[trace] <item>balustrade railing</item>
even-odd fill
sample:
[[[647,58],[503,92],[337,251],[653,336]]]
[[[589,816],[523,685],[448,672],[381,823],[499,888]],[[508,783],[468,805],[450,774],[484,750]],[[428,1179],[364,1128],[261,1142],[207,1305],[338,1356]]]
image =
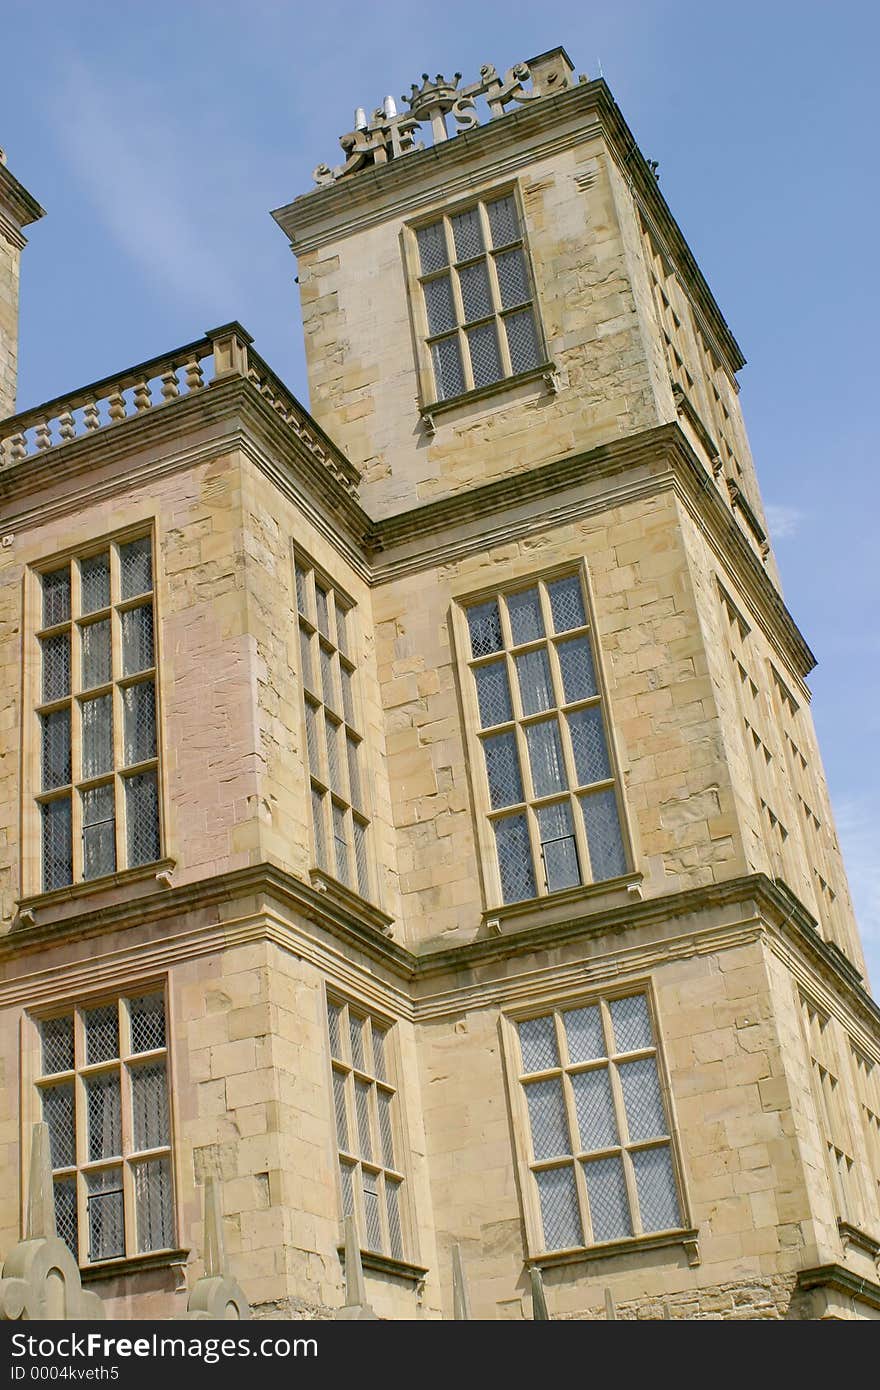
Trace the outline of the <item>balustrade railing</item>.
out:
[[[236,323],[214,331],[195,342],[19,414],[0,421],[0,472],[100,431],[104,431],[174,404],[234,375],[241,376],[255,388],[321,466],[352,496],[356,495],[360,475],[252,347],[250,336]]]

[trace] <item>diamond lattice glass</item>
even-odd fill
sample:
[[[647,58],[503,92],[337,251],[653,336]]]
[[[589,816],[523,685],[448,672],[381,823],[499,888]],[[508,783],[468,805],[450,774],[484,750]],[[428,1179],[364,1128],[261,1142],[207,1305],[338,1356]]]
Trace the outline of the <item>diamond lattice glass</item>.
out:
[[[490,316],[493,310],[486,261],[482,260],[462,268],[459,274],[459,281],[464,311],[464,322],[469,323]]]
[[[42,1050],[42,1072],[46,1075],[72,1070],[74,1063],[73,1021],[72,1016],[66,1015],[59,1018],[43,1020],[40,1027]]]
[[[133,1165],[137,1243],[140,1253],[172,1248],[174,1237],[171,1173],[168,1159],[164,1158]]]
[[[484,248],[479,214],[478,209],[474,208],[454,216],[450,219],[451,223],[457,261],[466,260],[481,254]]]
[[[42,789],[49,790],[68,784],[71,780],[71,757],[70,708],[66,707],[40,716],[42,738],[41,743]]]
[[[625,874],[627,870],[616,799],[613,789],[603,791],[579,797],[588,843],[591,868],[594,881],[599,881]]]
[[[530,1119],[534,1157],[536,1161],[571,1154],[571,1148],[561,1078],[525,1084],[525,1089]]]
[[[523,372],[538,365],[541,360],[533,310],[529,309],[510,314],[504,320],[505,328],[513,373]]]
[[[622,1160],[618,1157],[609,1157],[585,1163],[584,1168],[594,1242],[601,1242],[624,1238],[632,1234],[632,1226]]]
[[[47,628],[70,620],[71,611],[70,569],[66,566],[55,571],[44,574],[41,579],[42,599],[42,627]]]
[[[602,1067],[572,1074],[571,1079],[579,1128],[581,1149],[586,1152],[619,1145],[619,1139],[608,1067]]]
[[[552,1016],[524,1020],[518,1024],[518,1030],[522,1057],[523,1071],[527,1073],[545,1070],[558,1067],[559,1061],[554,1022]]]
[[[520,235],[519,223],[515,203],[513,197],[507,196],[488,203],[487,210],[491,233],[493,247],[497,248],[508,244],[519,239]]]
[[[496,256],[495,263],[501,301],[504,308],[510,308],[529,301],[530,293],[524,253],[520,247]]]
[[[72,1081],[56,1085],[44,1087],[41,1092],[43,1120],[49,1129],[50,1159],[53,1170],[73,1166],[75,1159],[74,1088]]]
[[[568,1011],[563,1014],[563,1019],[570,1062],[576,1064],[606,1057],[606,1048],[599,1005],[593,1005]]]
[[[58,1236],[66,1244],[73,1254],[78,1260],[78,1224],[76,1182],[75,1178],[57,1179],[54,1184],[54,1195],[56,1228]]]
[[[112,783],[82,792],[83,846],[83,878],[89,880],[115,872],[116,866],[115,822],[115,797]]]
[[[458,340],[455,335],[434,342],[431,346],[431,350],[437,398],[441,400],[449,399],[462,394],[465,389],[464,377]]]
[[[473,658],[484,656],[502,650],[503,642],[498,605],[495,600],[469,607],[467,613]]]
[[[513,643],[517,646],[544,637],[544,627],[538,591],[534,588],[517,593],[510,594],[507,599],[507,607],[510,620]]]
[[[122,1149],[120,1082],[118,1071],[88,1077],[85,1084],[88,1128],[88,1157],[91,1162],[121,1155]]]
[[[41,805],[41,847],[43,890],[47,892],[69,884],[72,880],[72,845],[71,804],[69,795]]]
[[[555,702],[553,692],[546,649],[544,647],[516,656],[515,661],[521,701],[524,715],[530,715],[552,708]]]
[[[630,1142],[637,1142],[668,1134],[667,1127],[655,1058],[649,1057],[619,1064],[618,1069],[623,1095]]]
[[[646,1233],[679,1228],[681,1220],[669,1146],[662,1146],[634,1152],[632,1156],[642,1227]]]
[[[119,1055],[119,1032],[117,1003],[116,1002],[85,1011],[86,1062],[90,1065],[116,1059]]]
[[[84,779],[90,779],[112,771],[113,767],[112,710],[112,696],[108,694],[81,702],[81,737],[82,775]]]
[[[66,697],[70,694],[70,639],[69,630],[41,640],[42,674],[42,701],[46,703]]]
[[[611,778],[611,771],[601,711],[597,705],[576,711],[567,717],[578,784],[583,785]]]
[[[111,627],[109,619],[103,619],[81,626],[81,689],[88,690],[107,684],[111,679]]]
[[[646,995],[637,994],[610,1001],[610,1006],[616,1050],[621,1053],[653,1047],[653,1035]]]
[[[155,757],[156,752],[156,722],[155,689],[153,681],[143,681],[123,689],[124,762],[127,767]]]
[[[424,289],[428,329],[430,336],[447,332],[456,326],[456,316],[452,293],[450,276],[447,274],[425,282]]]
[[[132,1067],[130,1074],[131,1080],[131,1098],[134,1148],[140,1151],[166,1146],[169,1142],[168,1103],[165,1061],[156,1061]]]
[[[491,806],[496,809],[523,801],[523,792],[515,734],[507,732],[482,739]]]
[[[84,560],[80,564],[80,583],[81,587],[80,606],[81,613],[88,614],[108,607],[110,603],[110,563],[108,554],[104,553]]]
[[[547,1250],[567,1249],[583,1244],[583,1237],[573,1169],[570,1165],[538,1172],[535,1176],[539,1195],[545,1246]]]
[[[571,702],[592,697],[598,693],[594,666],[589,638],[585,636],[564,640],[558,643],[556,649],[559,660],[565,702]]]
[[[425,227],[419,228],[416,233],[417,242],[420,256],[421,274],[427,274],[444,267],[448,264],[445,231],[442,220]]]
[[[490,385],[501,378],[502,369],[495,324],[491,322],[482,324],[467,331],[467,337],[470,354],[474,388]]]
[[[154,862],[160,858],[159,819],[157,783],[155,770],[125,778],[128,862],[131,867]]]
[[[122,659],[123,675],[128,676],[151,668],[154,663],[154,630],[152,604],[145,604],[125,611],[121,615]]]
[[[152,550],[150,538],[145,537],[120,547],[120,575],[121,595],[123,599],[133,598],[152,590]]]
[[[87,1174],[89,1239],[90,1243],[89,1257],[92,1262],[119,1257],[125,1254],[122,1179],[121,1169],[114,1168]]]
[[[165,1047],[166,1038],[164,997],[162,993],[153,993],[130,999],[129,1004],[129,1012],[132,1053],[141,1053]]]
[[[496,843],[503,902],[521,901],[535,896],[536,889],[528,831],[524,814],[497,819],[493,824]]]
[[[506,666],[503,661],[489,663],[474,670],[481,727],[485,728],[508,721],[512,718],[512,710],[509,685]]]
[[[554,718],[525,726],[534,793],[539,798],[566,789],[567,781],[557,720]]]
[[[558,633],[586,625],[586,617],[580,583],[576,574],[549,583],[547,585],[554,625],[554,630]]]

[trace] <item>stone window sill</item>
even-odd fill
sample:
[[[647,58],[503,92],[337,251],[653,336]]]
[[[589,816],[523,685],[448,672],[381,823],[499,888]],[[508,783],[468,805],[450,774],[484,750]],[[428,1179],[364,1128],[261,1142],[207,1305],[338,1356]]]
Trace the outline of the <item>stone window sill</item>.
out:
[[[609,899],[612,904],[624,894],[631,900],[642,900],[643,874],[636,872],[596,883],[584,884],[571,888],[514,903],[501,905],[487,909],[483,914],[483,921],[492,932],[501,933],[506,929],[536,925],[543,921],[548,909],[582,906],[586,899],[594,911],[610,905],[602,900]]]
[[[531,1267],[550,1268],[663,1248],[675,1245],[683,1246],[687,1255],[689,1265],[694,1266],[700,1264],[700,1258],[697,1229],[688,1229],[632,1237],[587,1247],[581,1247],[558,1251],[540,1253],[531,1257],[528,1262]]]
[[[17,901],[18,923],[22,926],[33,925],[38,912],[71,902],[76,902],[115,887],[126,887],[134,883],[156,880],[161,888],[170,886],[170,876],[177,865],[174,858],[165,858],[141,866],[120,870],[116,873],[78,882],[64,887],[23,897]]]
[[[452,397],[426,404],[420,408],[420,414],[429,434],[435,433],[434,417],[454,409],[489,399],[521,385],[544,380],[550,394],[557,394],[559,387],[557,369],[554,363],[548,360],[530,369],[501,379],[488,385]]]
[[[79,1267],[83,1285],[111,1278],[145,1273],[153,1270],[175,1266],[184,1266],[187,1262],[190,1252],[185,1249],[177,1249],[154,1252],[104,1261]]]
[[[313,868],[310,872],[310,881],[316,890],[338,905],[342,906],[373,927],[384,934],[389,934],[394,924],[394,919],[361,895],[344,886],[341,882],[321,869]]]
[[[394,1276],[414,1284],[419,1284],[423,1282],[428,1272],[427,1267],[422,1267],[409,1262],[386,1256],[373,1251],[362,1249],[360,1253],[363,1268]],[[341,1243],[337,1248],[340,1259],[344,1267],[345,1246]]]

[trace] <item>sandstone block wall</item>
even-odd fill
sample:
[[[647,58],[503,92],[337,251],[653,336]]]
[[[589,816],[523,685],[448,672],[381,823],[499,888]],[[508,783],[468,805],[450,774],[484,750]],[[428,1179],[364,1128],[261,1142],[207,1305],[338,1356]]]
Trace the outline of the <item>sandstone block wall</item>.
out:
[[[18,351],[18,319],[19,297],[20,249],[4,237],[0,230],[0,419],[15,413]]]

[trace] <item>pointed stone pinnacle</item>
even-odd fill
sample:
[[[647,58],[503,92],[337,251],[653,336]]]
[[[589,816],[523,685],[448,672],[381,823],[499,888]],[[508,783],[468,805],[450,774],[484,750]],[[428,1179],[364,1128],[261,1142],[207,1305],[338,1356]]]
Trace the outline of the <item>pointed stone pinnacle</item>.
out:
[[[460,1244],[456,1243],[452,1249],[453,1297],[453,1316],[455,1320],[471,1320],[469,1293],[463,1266]]]
[[[224,1276],[225,1257],[219,1187],[215,1176],[208,1176],[205,1181],[204,1202],[204,1231],[205,1273],[207,1278]]]
[[[33,1124],[30,1160],[26,1231],[26,1238],[30,1240],[55,1238],[57,1234],[56,1227],[48,1126],[44,1123]]]
[[[551,1320],[546,1299],[542,1273],[539,1268],[533,1266],[530,1270],[530,1277],[532,1297],[532,1314],[533,1320]]]

